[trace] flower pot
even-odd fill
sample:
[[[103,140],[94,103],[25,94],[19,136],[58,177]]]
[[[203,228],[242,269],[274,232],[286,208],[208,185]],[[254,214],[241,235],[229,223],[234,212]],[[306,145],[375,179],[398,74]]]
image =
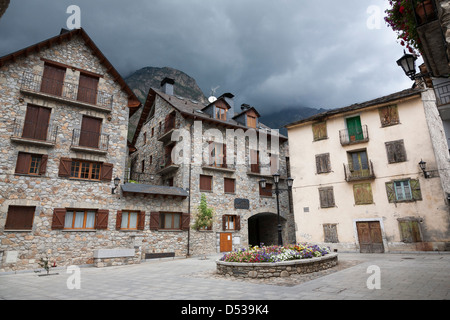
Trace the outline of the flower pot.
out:
[[[436,18],[436,15],[434,11],[433,3],[429,0],[424,0],[426,1],[420,2],[418,4],[415,10],[419,19],[418,23],[423,24]]]

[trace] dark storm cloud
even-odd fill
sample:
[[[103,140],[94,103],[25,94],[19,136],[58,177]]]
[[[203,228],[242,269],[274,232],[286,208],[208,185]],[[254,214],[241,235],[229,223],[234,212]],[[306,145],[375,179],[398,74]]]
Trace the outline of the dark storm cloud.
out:
[[[410,87],[411,83],[394,62],[402,53],[402,47],[396,43],[396,36],[382,21],[382,11],[387,5],[385,0],[357,1],[351,0],[333,1],[279,0],[275,1],[263,0],[150,0],[115,1],[107,0],[85,1],[54,1],[14,0],[0,22],[0,55],[4,55],[55,35],[64,27],[69,16],[65,11],[69,5],[78,5],[81,9],[81,24],[103,52],[123,76],[143,67],[150,66],[162,67],[167,66],[181,70],[194,77],[205,94],[209,96],[211,88],[220,86],[216,94],[227,92],[235,93],[237,104],[248,103],[262,111],[293,106],[303,106],[333,108],[367,100]],[[367,11],[372,4],[380,8],[379,28],[368,28],[367,21],[372,17]]]

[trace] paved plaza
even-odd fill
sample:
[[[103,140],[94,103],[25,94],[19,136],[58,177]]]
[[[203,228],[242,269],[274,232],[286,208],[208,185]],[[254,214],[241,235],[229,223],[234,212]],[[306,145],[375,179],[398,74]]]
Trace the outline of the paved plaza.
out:
[[[0,300],[183,300],[345,300],[450,300],[450,253],[363,254],[349,253],[339,253],[339,265],[332,270],[316,274],[276,280],[240,280],[228,278],[215,274],[215,261],[219,256],[210,256],[206,260],[199,257],[144,262],[138,265],[101,268],[87,267],[79,268],[79,282],[74,281],[76,273],[67,273],[67,268],[57,268],[50,273],[59,273],[49,276],[39,276],[43,273],[30,272],[0,275]]]

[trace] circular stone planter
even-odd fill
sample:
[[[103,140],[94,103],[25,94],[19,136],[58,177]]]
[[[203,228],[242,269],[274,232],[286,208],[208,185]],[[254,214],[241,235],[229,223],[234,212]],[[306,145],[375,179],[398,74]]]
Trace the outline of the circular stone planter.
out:
[[[338,253],[331,253],[321,257],[278,262],[252,263],[226,262],[218,260],[216,262],[217,273],[222,275],[246,278],[261,278],[284,277],[288,277],[294,274],[305,274],[328,269],[337,265],[338,261]]]

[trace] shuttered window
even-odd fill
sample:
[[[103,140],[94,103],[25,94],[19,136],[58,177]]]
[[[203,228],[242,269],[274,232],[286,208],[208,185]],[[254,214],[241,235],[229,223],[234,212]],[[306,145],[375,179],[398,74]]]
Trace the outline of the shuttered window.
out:
[[[313,140],[316,141],[322,140],[328,138],[327,133],[327,129],[326,122],[320,122],[312,125],[313,136]]]
[[[335,224],[323,224],[324,236],[324,242],[333,243],[339,243],[337,231],[337,225]]]
[[[9,206],[7,215],[6,219],[5,230],[32,230],[34,216],[36,207],[32,206]]]
[[[388,200],[390,203],[406,201],[415,201],[422,200],[422,197],[419,180],[417,179],[410,179],[408,180],[400,180],[388,182],[386,184],[386,188]]]
[[[259,155],[259,151],[255,150],[250,150],[250,168],[252,173],[260,173],[260,168]]]
[[[212,181],[213,177],[211,176],[204,175],[200,175],[200,191],[212,191]]]
[[[15,172],[16,174],[39,175],[44,175],[46,172],[48,157],[47,155],[32,154],[21,152],[19,152],[16,164],[16,168]]]
[[[79,145],[92,148],[99,148],[99,143],[101,135],[102,119],[87,116],[83,116],[82,121],[81,128],[80,132]]]
[[[234,194],[235,192],[235,179],[229,178],[224,178],[224,192],[226,193],[230,193]]]
[[[420,227],[420,223],[418,220],[414,219],[398,219],[399,226],[401,239],[402,242],[409,243],[422,242],[422,239]]]
[[[128,211],[122,210],[124,211],[119,211],[117,212],[116,223],[116,229],[121,230],[144,230],[145,220],[145,212],[143,211]]]
[[[379,111],[380,119],[382,127],[384,127],[398,124],[400,123],[399,118],[397,105],[390,105],[392,106],[388,106],[380,108],[379,107]]]
[[[80,75],[79,82],[77,100],[91,104],[96,104],[97,102],[97,92],[99,80],[99,78],[81,73]]]
[[[91,230],[105,230],[108,228],[108,224],[109,210],[95,209],[77,209],[55,208],[53,212],[52,227],[53,230],[84,230],[82,229]]]
[[[181,220],[182,214],[180,213],[161,213],[160,216],[160,229],[172,229],[177,230],[181,229]]]
[[[41,92],[51,94],[51,95],[62,96],[64,80],[65,76],[66,70],[65,68],[60,67],[46,63],[45,62],[44,68],[41,86]]]
[[[273,185],[270,183],[266,183],[266,188],[264,189],[263,190],[259,184],[259,192],[260,196],[267,197],[272,197],[272,191]]]
[[[320,203],[321,207],[321,208],[325,208],[334,207],[335,205],[334,194],[333,187],[327,187],[323,188],[319,188]]]
[[[24,124],[22,135],[23,138],[34,139],[43,141],[47,141],[47,136],[49,124],[51,109],[39,106],[28,104]]]
[[[96,210],[83,210],[79,209],[77,210],[67,210],[65,216],[64,229],[94,229],[95,225],[96,217]]]
[[[372,204],[373,202],[373,197],[370,183],[362,183],[360,184],[355,184],[354,183],[353,188],[355,203],[357,205]]]
[[[223,231],[232,230],[236,230],[236,231],[240,230],[240,216],[236,215],[223,215],[222,218],[222,229]]]
[[[61,177],[69,177],[75,179],[110,181],[112,180],[113,164],[85,161],[67,158],[61,158],[60,161],[59,171],[58,175]]]
[[[329,153],[324,154],[316,155],[316,168],[317,174],[323,173],[327,173],[331,171],[330,157]]]
[[[394,163],[403,162],[407,160],[406,155],[406,151],[404,145],[404,141],[402,140],[398,140],[396,141],[386,142],[385,145],[388,159],[388,163]]]

